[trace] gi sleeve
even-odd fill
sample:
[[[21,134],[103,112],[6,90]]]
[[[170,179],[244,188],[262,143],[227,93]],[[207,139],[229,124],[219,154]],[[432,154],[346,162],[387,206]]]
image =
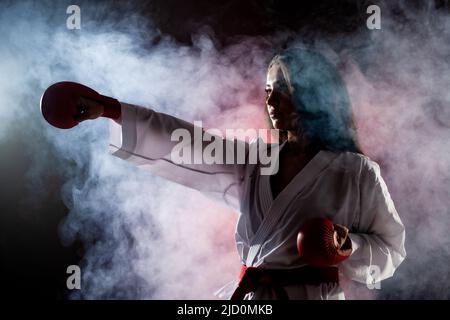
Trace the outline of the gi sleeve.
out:
[[[394,272],[406,257],[405,246],[405,229],[396,210],[386,185],[380,174],[380,169],[377,163],[366,158],[364,158],[360,174],[360,210],[359,221],[357,224],[356,233],[350,233],[349,236],[352,242],[353,251],[350,257],[341,264],[341,269],[346,277],[356,281],[368,284],[374,284],[389,277],[393,276]]]
[[[236,159],[239,150],[247,152],[248,147],[245,142],[238,140],[226,140],[219,136],[206,133],[200,127],[196,127],[192,124],[172,116],[139,106],[121,103],[121,124],[110,121],[109,151],[115,156],[130,162],[169,180],[203,192],[210,196],[224,200],[227,204],[237,208],[239,200],[239,186],[242,181],[245,168],[245,159]],[[216,142],[222,149],[216,149],[217,154],[215,159],[223,159],[210,164],[201,159],[202,154],[211,142]],[[189,149],[190,154],[188,163],[182,163],[178,160],[174,162],[171,153],[175,151],[178,156],[182,154],[181,147]],[[176,129],[179,137],[173,141],[172,134]],[[204,134],[205,139],[198,139],[198,133]],[[181,139],[181,135],[189,136],[191,139]],[[234,158],[226,158],[231,154]],[[201,163],[197,162],[200,156]]]

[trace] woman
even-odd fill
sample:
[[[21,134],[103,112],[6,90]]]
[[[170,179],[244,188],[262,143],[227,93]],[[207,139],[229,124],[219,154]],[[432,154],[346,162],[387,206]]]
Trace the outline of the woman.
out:
[[[114,155],[148,169],[171,180],[210,194],[217,195],[238,208],[240,213],[235,235],[238,252],[243,266],[239,284],[235,280],[217,293],[221,297],[243,299],[344,299],[344,294],[339,285],[338,272],[355,281],[371,284],[390,277],[406,256],[404,248],[405,231],[380,173],[379,166],[361,153],[354,129],[348,96],[343,82],[334,67],[320,54],[304,48],[290,48],[274,58],[268,69],[266,87],[266,107],[272,126],[280,132],[280,144],[266,145],[261,140],[248,144],[243,142],[247,155],[255,148],[274,148],[280,170],[272,175],[261,174],[260,163],[206,164],[176,164],[171,159],[171,153],[176,144],[171,138],[172,131],[182,128],[191,133],[195,131],[194,126],[179,119],[141,107],[122,103],[75,86],[66,90],[79,92],[76,104],[68,113],[77,111],[73,125],[83,120],[106,116],[112,118],[110,146]],[[297,233],[313,218],[327,218],[334,227],[333,249],[341,255],[340,263],[319,268],[299,255],[297,249]],[[44,116],[51,122],[45,106],[50,104],[43,94],[42,105]],[[205,148],[205,144],[194,146],[196,148]],[[223,155],[230,151],[226,146]],[[65,94],[58,103],[67,98]]]

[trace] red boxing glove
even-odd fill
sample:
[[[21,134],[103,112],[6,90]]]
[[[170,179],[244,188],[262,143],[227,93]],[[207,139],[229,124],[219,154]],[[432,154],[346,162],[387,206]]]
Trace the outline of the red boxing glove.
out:
[[[86,108],[81,102],[81,98],[85,98],[103,105],[103,112],[100,116],[108,117],[112,119],[118,119],[121,114],[121,106],[118,100],[110,97],[101,95],[93,89],[78,83],[65,81],[56,83],[48,87],[41,98],[40,106],[42,114],[47,121],[52,125],[58,128],[67,129],[74,127],[80,122],[87,119],[85,116]]]
[[[338,264],[348,258],[352,251],[351,241],[348,235],[348,229],[343,226],[335,224],[329,219],[325,218],[315,218],[309,220],[303,224],[298,234],[297,241],[297,247],[300,257],[307,263],[312,266],[321,267],[326,267]]]

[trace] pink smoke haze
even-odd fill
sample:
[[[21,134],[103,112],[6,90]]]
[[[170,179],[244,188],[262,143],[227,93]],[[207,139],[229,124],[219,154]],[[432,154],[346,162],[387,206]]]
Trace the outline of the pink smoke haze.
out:
[[[379,163],[397,209],[406,227],[406,248],[408,256],[392,278],[381,284],[382,290],[374,290],[342,280],[348,298],[408,297],[448,297],[448,263],[450,255],[450,238],[448,234],[450,207],[450,41],[450,16],[437,11],[415,12],[404,9],[409,19],[408,25],[400,24],[384,8],[382,29],[312,40],[300,33],[284,32],[258,37],[239,37],[223,47],[218,46],[211,34],[194,34],[192,47],[181,45],[149,25],[144,31],[140,15],[126,17],[125,28],[118,32],[113,22],[103,21],[100,26],[86,19],[82,30],[76,33],[48,25],[46,10],[52,12],[52,6],[41,10],[18,3],[8,7],[8,14],[0,12],[0,28],[10,45],[0,48],[0,70],[15,70],[0,80],[0,98],[3,124],[0,128],[0,139],[13,139],[10,132],[21,132],[30,163],[27,179],[27,201],[38,207],[48,196],[49,175],[57,174],[62,183],[61,191],[52,196],[61,197],[68,212],[59,229],[60,240],[65,246],[80,240],[86,252],[79,264],[83,272],[83,288],[69,296],[74,299],[116,298],[175,299],[215,299],[213,292],[238,276],[239,260],[234,244],[234,229],[238,213],[203,194],[165,180],[108,155],[108,119],[86,121],[74,129],[63,132],[47,126],[38,111],[39,97],[50,84],[64,80],[80,82],[119,100],[144,106],[191,121],[202,120],[206,128],[232,129],[269,128],[264,105],[264,88],[267,64],[289,36],[293,45],[307,43],[329,55],[340,71],[348,89],[362,148],[367,155]],[[56,165],[49,169],[49,159],[55,159]],[[151,42],[155,35],[161,36],[157,44]]]

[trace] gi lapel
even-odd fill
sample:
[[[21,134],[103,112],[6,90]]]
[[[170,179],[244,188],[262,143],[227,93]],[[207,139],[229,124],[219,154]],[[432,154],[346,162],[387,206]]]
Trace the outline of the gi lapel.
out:
[[[325,151],[320,151],[316,155],[291,181],[280,193],[273,201],[267,213],[265,214],[261,224],[255,234],[250,240],[250,248],[247,256],[246,263],[247,266],[252,266],[262,246],[269,235],[288,207],[298,194],[324,170],[328,167],[331,162],[337,157],[337,154]],[[270,178],[268,175],[264,180],[270,185]]]

